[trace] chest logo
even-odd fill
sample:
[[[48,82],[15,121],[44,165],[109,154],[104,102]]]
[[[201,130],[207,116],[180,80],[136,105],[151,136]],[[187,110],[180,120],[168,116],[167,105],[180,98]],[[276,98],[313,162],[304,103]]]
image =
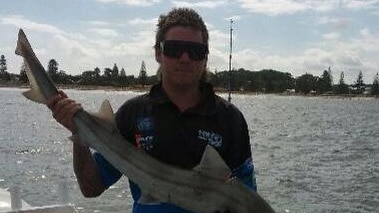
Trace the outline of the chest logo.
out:
[[[222,136],[219,134],[213,132],[202,130],[198,130],[198,139],[206,141],[208,144],[216,148],[218,148],[222,146]]]
[[[135,134],[135,138],[137,147],[147,151],[151,150],[154,146],[154,142],[153,144],[154,138],[153,134],[154,126],[153,119],[150,117],[144,117],[137,119],[137,125],[136,123],[137,130]]]

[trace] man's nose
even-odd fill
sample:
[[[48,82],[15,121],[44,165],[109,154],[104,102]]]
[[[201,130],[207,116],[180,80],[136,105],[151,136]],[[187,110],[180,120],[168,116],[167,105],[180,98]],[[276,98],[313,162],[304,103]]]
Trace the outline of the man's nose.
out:
[[[189,55],[187,51],[183,51],[179,56],[179,60],[185,61],[189,61],[190,59]]]

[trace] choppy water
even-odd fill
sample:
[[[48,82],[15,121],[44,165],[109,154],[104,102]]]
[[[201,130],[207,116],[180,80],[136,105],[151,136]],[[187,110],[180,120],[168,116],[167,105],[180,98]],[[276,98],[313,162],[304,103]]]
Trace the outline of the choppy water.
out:
[[[363,98],[344,99],[340,98],[308,97],[292,97],[269,95],[235,95],[232,100],[244,113],[248,123],[252,140],[252,147],[257,176],[259,193],[270,202],[277,212],[303,212],[308,213],[341,212],[378,212],[379,206],[379,99]],[[126,177],[98,198],[84,198],[78,189],[72,167],[71,143],[67,138],[70,134],[52,119],[51,114],[46,107],[27,100],[21,95],[22,89],[0,88],[0,187],[5,188],[18,185],[22,190],[22,198],[33,205],[57,204],[57,187],[62,180],[68,182],[69,193],[72,203],[82,212],[129,212],[131,203],[126,180]],[[68,95],[82,103],[87,110],[95,111],[103,99],[108,98],[115,109],[125,100],[138,94],[137,93],[108,91],[83,91],[67,90]]]

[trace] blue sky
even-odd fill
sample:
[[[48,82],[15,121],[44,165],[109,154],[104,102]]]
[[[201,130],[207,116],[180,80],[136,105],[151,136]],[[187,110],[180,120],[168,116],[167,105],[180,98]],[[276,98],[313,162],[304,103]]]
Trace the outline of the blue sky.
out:
[[[74,75],[99,67],[102,71],[106,66],[112,68],[115,62],[120,69],[123,67],[128,75],[138,75],[142,60],[145,61],[149,76],[155,74],[157,66],[153,56],[153,46],[157,20],[160,14],[168,12],[171,8],[184,6],[196,9],[203,17],[210,33],[210,55],[208,65],[210,72],[228,70],[230,18],[234,20],[233,27],[233,68],[242,68],[250,70],[273,69],[283,72],[289,72],[295,77],[308,73],[318,76],[330,66],[336,84],[339,80],[341,71],[345,72],[345,81],[352,84],[357,78],[359,71],[362,70],[365,83],[372,83],[374,76],[379,70],[379,0],[277,0],[183,1],[143,0],[0,0],[0,54],[7,56],[8,72],[19,73],[22,61],[20,57],[14,55],[18,29],[23,28],[36,53],[42,64],[46,66],[49,60],[55,58],[59,64],[59,69]]]

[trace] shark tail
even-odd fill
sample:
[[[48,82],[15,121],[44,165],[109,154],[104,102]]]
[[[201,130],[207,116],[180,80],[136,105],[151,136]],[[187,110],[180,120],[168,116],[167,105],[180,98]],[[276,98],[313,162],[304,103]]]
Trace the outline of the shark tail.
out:
[[[45,71],[43,67],[40,63],[35,54],[23,30],[21,29],[20,28],[18,35],[17,45],[15,51],[16,54],[22,56],[23,58],[24,63],[25,67],[25,71],[31,86],[30,90],[28,90],[22,93],[25,97],[35,102],[44,104],[48,103],[46,98],[43,94],[41,90],[38,86],[37,81],[35,77],[31,68],[31,63],[37,63],[37,66],[41,67],[45,73]]]

